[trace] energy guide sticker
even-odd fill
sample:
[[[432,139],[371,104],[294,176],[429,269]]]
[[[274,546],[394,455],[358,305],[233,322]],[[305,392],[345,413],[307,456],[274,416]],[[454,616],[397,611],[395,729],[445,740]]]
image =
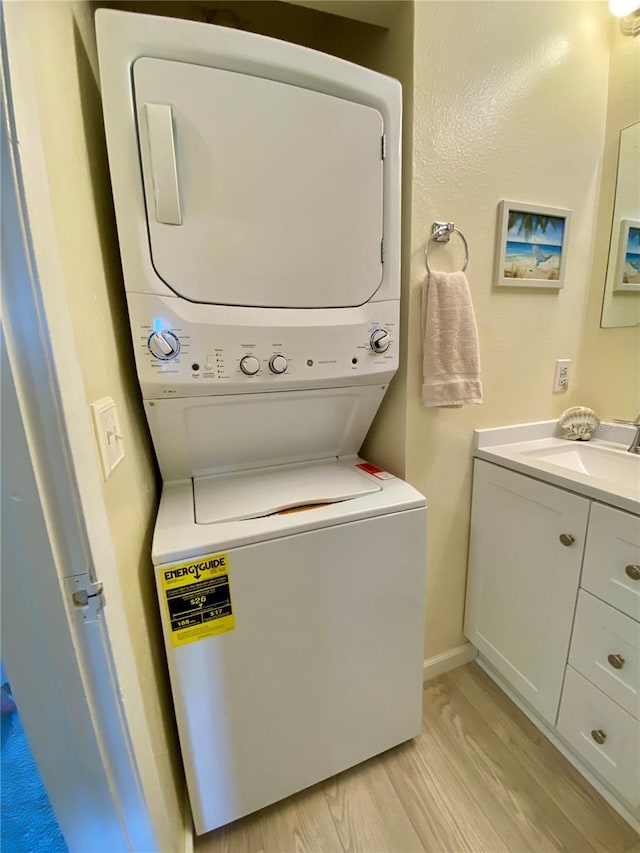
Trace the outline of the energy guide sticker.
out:
[[[232,630],[235,626],[231,596],[228,554],[208,555],[200,559],[162,568],[159,573],[166,606],[172,646],[177,647]]]

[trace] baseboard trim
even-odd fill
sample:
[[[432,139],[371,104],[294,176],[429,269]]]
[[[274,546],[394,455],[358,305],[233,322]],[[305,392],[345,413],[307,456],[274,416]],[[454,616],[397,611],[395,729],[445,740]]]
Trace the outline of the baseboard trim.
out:
[[[461,666],[474,660],[478,653],[477,650],[471,643],[468,642],[433,657],[429,658],[424,661],[424,672],[423,679],[425,682],[434,678],[446,672]]]

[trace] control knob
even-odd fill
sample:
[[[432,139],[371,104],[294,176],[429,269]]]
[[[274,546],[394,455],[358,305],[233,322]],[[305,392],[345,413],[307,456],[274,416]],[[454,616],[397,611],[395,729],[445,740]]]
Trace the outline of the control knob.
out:
[[[288,366],[288,362],[286,358],[280,354],[277,354],[270,359],[269,366],[271,371],[276,374],[282,374],[286,371]]]
[[[242,358],[240,362],[240,368],[243,373],[247,375],[252,376],[258,373],[260,366],[260,362],[255,356],[247,355]]]
[[[180,342],[176,335],[169,331],[159,331],[152,334],[148,341],[148,347],[152,355],[159,360],[170,360],[177,356],[180,350]]]
[[[376,353],[383,353],[389,348],[391,341],[390,337],[387,331],[383,329],[377,329],[371,334],[370,341],[371,349]]]

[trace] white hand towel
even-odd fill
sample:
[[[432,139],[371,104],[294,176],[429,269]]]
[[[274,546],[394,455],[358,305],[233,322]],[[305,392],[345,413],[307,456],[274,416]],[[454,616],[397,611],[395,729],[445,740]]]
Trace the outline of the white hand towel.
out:
[[[422,295],[422,310],[424,337],[423,352],[423,378],[422,399],[425,407],[458,407],[464,404],[481,404],[482,398],[478,334],[469,285],[464,272],[449,272],[431,271],[424,284]]]

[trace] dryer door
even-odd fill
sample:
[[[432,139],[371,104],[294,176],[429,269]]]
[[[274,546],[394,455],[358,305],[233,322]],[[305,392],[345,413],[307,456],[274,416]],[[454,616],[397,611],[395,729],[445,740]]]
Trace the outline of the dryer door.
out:
[[[336,97],[258,77],[191,64],[143,57],[134,62],[133,75],[143,178],[152,262],[157,273],[177,294],[191,301],[242,306],[311,308],[363,305],[374,293],[382,280],[381,248],[383,213],[382,117],[377,110]]]

